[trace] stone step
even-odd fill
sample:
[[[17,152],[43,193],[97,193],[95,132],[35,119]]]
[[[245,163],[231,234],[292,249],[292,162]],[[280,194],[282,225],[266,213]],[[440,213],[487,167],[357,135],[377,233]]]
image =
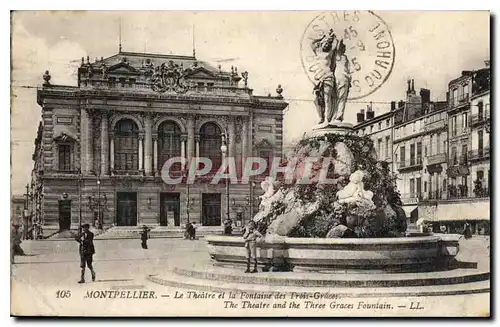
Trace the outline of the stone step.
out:
[[[232,282],[221,280],[200,279],[176,274],[173,270],[161,275],[149,275],[147,279],[154,283],[170,287],[192,290],[212,292],[259,293],[284,293],[290,295],[293,293],[329,293],[334,294],[340,298],[379,297],[399,297],[422,296],[441,296],[486,293],[490,293],[490,281],[486,280],[476,282],[445,285],[412,286],[402,287],[319,287],[275,286],[264,284],[251,284]]]
[[[243,273],[243,265],[240,270],[206,266],[205,268],[197,267],[186,268],[178,267],[173,268],[173,272],[178,275],[199,279],[232,282],[246,284],[257,284],[277,286],[318,287],[386,287],[444,285],[467,283],[482,281],[491,279],[489,271],[481,271],[477,269],[457,269],[446,271],[442,271],[422,273],[365,273],[361,272],[331,273],[326,274],[318,273],[292,272],[261,272],[257,274],[247,274]]]
[[[140,234],[142,230],[140,226],[124,227],[121,226],[117,227],[113,227],[96,237],[96,239],[129,239],[140,238]],[[150,238],[184,238],[185,229],[182,227],[168,227],[160,226],[160,227],[152,227],[149,233]],[[202,226],[197,228],[196,233],[197,238],[209,235],[222,235],[223,227],[219,226]],[[236,236],[239,231],[235,231]]]

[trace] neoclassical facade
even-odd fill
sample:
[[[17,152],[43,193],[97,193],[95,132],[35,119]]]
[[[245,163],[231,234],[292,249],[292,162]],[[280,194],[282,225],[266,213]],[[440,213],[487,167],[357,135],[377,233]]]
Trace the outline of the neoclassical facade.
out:
[[[162,180],[162,168],[168,159],[181,156],[190,164],[195,157],[211,158],[212,167],[208,176],[218,170],[223,161],[221,146],[224,139],[227,145],[226,156],[234,158],[239,177],[246,157],[257,156],[267,160],[282,155],[283,110],[288,106],[281,96],[282,88],[278,87],[276,95],[255,96],[248,86],[248,72],[238,73],[236,67],[226,72],[192,56],[157,55],[141,53],[120,52],[113,56],[91,62],[83,59],[78,71],[78,87],[51,84],[48,71],[44,76],[45,83],[38,92],[37,101],[42,108],[41,136],[33,157],[38,166],[35,177],[41,186],[41,210],[45,228],[62,229],[77,228],[80,214],[83,222],[100,222],[105,226],[135,226],[139,225],[182,226],[189,220],[204,226],[220,226],[226,215],[227,199],[224,182],[212,184],[201,178],[188,186],[184,183],[169,185]],[[260,190],[256,185],[263,176],[258,176],[253,184],[230,184],[229,208],[231,219],[243,221],[250,218],[252,200]],[[185,174],[186,165],[179,162],[172,165],[167,173],[179,177]]]

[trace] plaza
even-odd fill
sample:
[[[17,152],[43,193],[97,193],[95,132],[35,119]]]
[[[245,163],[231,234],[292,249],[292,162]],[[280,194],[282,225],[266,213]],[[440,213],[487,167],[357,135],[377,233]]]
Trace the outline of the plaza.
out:
[[[208,271],[212,267],[204,238],[192,241],[175,238],[158,238],[149,240],[149,250],[142,250],[139,239],[107,240],[95,240],[96,252],[94,259],[97,276],[96,281],[80,285],[76,283],[79,275],[78,243],[68,240],[24,241],[22,245],[27,255],[22,257],[16,257],[12,270],[13,313],[27,315],[64,313],[71,315],[112,315],[126,312],[129,316],[166,315],[207,315],[217,313],[225,315],[272,314],[281,315],[292,312],[285,309],[277,309],[273,311],[239,307],[231,309],[225,307],[224,301],[216,299],[211,300],[195,295],[220,293],[184,288],[180,286],[167,286],[152,282],[150,276],[156,276],[161,279],[172,278],[170,272],[174,267],[204,265]],[[321,310],[305,309],[306,305],[293,311],[298,315],[346,315],[340,308],[349,304],[358,307],[359,303],[386,302],[395,307],[395,310],[380,310],[379,315],[457,315],[457,310],[462,315],[489,315],[486,305],[489,301],[489,293],[444,296],[359,298],[355,296],[348,298],[314,300],[316,304],[325,304],[331,308]],[[457,260],[478,262],[478,266],[489,266],[489,236],[475,236],[469,240],[460,239],[460,251]],[[397,304],[410,301],[423,303],[425,308],[414,311],[397,308]],[[88,298],[90,293],[108,291],[117,293],[119,298]],[[350,310],[348,315],[371,315],[371,310]],[[137,298],[140,291],[154,292],[155,298]],[[336,293],[340,289],[329,287],[323,287],[322,292]],[[267,285],[267,291],[280,291],[280,286]],[[71,291],[68,297],[59,297],[63,291]],[[236,285],[222,280],[218,283],[228,286]],[[441,301],[446,301],[446,306],[438,306]],[[234,274],[244,275],[242,269]],[[183,283],[182,276],[178,279],[179,285]],[[262,294],[256,288],[255,294]],[[404,288],[410,292],[412,287]],[[439,285],[435,288],[447,288]],[[185,297],[179,298],[182,293]]]

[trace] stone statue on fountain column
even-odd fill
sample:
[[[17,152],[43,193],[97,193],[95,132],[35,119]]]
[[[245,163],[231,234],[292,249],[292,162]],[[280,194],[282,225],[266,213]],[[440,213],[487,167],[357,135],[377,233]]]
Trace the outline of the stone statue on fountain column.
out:
[[[351,85],[351,77],[349,67],[349,61],[345,53],[346,48],[342,40],[338,40],[331,29],[329,34],[324,36],[318,40],[314,40],[312,46],[322,70],[325,72],[318,84],[314,88],[314,93],[316,97],[314,102],[320,119],[318,127],[325,127],[331,125],[337,125],[343,121],[345,106]]]

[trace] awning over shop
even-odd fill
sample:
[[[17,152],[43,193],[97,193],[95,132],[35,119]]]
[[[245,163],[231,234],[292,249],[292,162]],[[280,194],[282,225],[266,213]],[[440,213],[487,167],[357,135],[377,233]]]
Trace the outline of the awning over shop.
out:
[[[439,221],[466,220],[490,220],[490,203],[489,199],[481,201],[474,201],[446,203],[439,203],[437,209],[436,216]]]

